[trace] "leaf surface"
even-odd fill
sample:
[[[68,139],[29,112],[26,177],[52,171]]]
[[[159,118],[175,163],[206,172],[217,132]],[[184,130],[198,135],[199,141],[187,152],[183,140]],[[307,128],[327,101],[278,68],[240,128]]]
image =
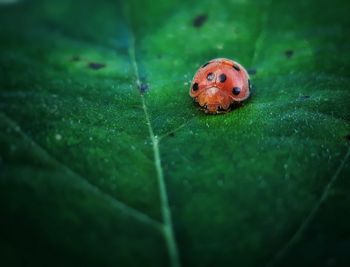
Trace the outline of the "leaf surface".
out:
[[[348,2],[337,0],[332,2],[307,0],[297,3],[285,1],[109,1],[26,1],[0,6],[0,130],[1,158],[0,187],[1,237],[0,245],[3,265],[97,266],[323,266],[336,262],[340,266],[349,264],[349,217],[346,213],[350,199],[348,194],[350,169],[349,162],[349,71],[350,63]],[[199,111],[187,94],[194,73],[204,62],[217,57],[227,57],[237,60],[250,71],[253,88],[252,96],[243,106],[225,115],[209,116]]]

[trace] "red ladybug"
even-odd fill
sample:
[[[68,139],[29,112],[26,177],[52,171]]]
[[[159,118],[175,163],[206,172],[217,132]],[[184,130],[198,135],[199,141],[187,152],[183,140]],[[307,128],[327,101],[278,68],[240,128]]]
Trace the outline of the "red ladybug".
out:
[[[230,110],[231,104],[241,102],[249,97],[251,86],[248,73],[240,64],[232,60],[224,58],[218,58],[210,61],[203,65],[196,73],[191,84],[190,95],[201,107],[206,113],[214,114],[227,112]]]

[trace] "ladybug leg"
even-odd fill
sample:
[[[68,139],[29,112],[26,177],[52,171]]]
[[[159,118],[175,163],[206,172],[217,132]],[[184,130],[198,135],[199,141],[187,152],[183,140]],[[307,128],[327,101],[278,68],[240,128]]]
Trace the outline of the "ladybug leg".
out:
[[[229,112],[231,110],[230,105],[228,108],[224,109],[223,107],[219,106],[217,112],[215,113],[219,114],[223,114]]]
[[[212,112],[208,109],[207,105],[203,105],[205,106],[200,106],[199,109],[207,114],[216,114]]]

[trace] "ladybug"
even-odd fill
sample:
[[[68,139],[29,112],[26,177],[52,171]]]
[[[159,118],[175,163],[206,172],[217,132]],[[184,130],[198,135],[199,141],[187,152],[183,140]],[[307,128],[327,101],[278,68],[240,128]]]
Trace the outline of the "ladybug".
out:
[[[232,60],[224,58],[217,58],[210,61],[201,66],[193,78],[189,94],[197,102],[198,102],[204,112],[211,114],[225,113],[231,110],[231,104],[236,104],[241,102],[248,98],[250,94],[251,86],[248,73],[240,64]]]

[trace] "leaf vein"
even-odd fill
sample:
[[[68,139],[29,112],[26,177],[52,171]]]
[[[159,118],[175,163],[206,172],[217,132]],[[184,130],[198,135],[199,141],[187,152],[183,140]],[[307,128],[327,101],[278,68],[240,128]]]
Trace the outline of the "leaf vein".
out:
[[[153,152],[155,168],[156,169],[161,203],[161,210],[163,222],[163,231],[170,259],[170,263],[172,267],[180,267],[179,253],[175,238],[173,227],[172,219],[167,190],[166,187],[163,169],[161,163],[161,159],[159,147],[159,140],[158,136],[154,134],[153,128],[150,119],[149,113],[146,104],[144,94],[140,89],[140,82],[138,66],[136,59],[135,50],[135,40],[132,31],[130,31],[129,43],[129,54],[134,73],[136,86],[140,93],[141,102],[145,117],[148,128],[149,136],[151,140]]]
[[[318,211],[329,195],[330,190],[336,181],[350,155],[350,147],[349,147],[342,161],[329,181],[325,187],[320,197],[309,213],[302,222],[300,226],[292,236],[287,242],[273,257],[268,263],[265,267],[270,267],[274,266],[283,259],[294,245],[299,241],[303,234],[306,229],[314,218]]]
[[[29,142],[40,152],[46,157],[51,160],[58,166],[68,174],[79,179],[83,183],[91,190],[97,193],[116,208],[141,222],[149,225],[157,229],[161,229],[161,223],[152,218],[146,214],[134,208],[133,208],[121,201],[103,191],[95,185],[90,182],[86,179],[58,160],[31,138],[20,128],[19,124],[7,115],[2,112],[0,113],[8,122],[21,136],[25,140]]]

